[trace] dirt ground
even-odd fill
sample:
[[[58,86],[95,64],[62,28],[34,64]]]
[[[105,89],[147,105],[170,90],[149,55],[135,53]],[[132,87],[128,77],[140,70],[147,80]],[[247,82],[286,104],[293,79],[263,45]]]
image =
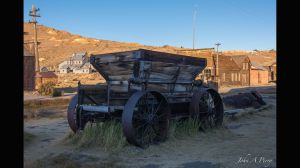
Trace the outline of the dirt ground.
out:
[[[65,106],[57,107],[53,107],[44,111],[43,115],[37,119],[26,119],[24,125],[24,131],[35,135],[34,139],[24,147],[24,167],[31,167],[132,167],[155,168],[233,168],[237,167],[244,168],[276,167],[276,87],[272,87],[261,91],[265,101],[269,104],[269,108],[259,112],[236,117],[235,119],[225,118],[223,129],[215,129],[205,133],[201,132],[196,137],[186,137],[173,141],[167,141],[158,145],[153,145],[146,149],[142,149],[129,145],[116,152],[105,151],[101,148],[83,149],[79,149],[63,144],[63,139],[69,134],[70,130],[66,119]],[[45,165],[44,160],[52,161],[50,165]],[[59,162],[69,163],[68,165],[60,166]]]

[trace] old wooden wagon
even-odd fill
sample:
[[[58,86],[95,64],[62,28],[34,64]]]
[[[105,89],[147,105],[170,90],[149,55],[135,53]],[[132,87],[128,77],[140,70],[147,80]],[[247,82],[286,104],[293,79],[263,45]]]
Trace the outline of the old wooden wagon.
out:
[[[95,55],[91,55],[90,62],[94,67],[106,80],[106,84],[92,85],[84,85],[78,84],[78,93],[71,101],[68,108],[68,120],[70,128],[75,132],[83,129],[87,122],[103,122],[113,119],[121,122],[124,134],[127,138],[128,142],[142,147],[155,142],[163,141],[167,138],[167,134],[171,118],[178,117],[186,118],[191,117],[202,122],[212,127],[221,125],[223,120],[223,104],[220,95],[213,89],[203,86],[201,80],[195,80],[196,76],[206,67],[206,59],[141,49],[132,51]]]

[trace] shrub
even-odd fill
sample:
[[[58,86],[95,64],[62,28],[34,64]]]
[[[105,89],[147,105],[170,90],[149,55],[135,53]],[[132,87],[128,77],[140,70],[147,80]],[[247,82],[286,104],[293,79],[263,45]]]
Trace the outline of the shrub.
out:
[[[52,95],[53,93],[54,88],[55,84],[52,82],[48,82],[43,84],[38,88],[38,92],[42,95]]]

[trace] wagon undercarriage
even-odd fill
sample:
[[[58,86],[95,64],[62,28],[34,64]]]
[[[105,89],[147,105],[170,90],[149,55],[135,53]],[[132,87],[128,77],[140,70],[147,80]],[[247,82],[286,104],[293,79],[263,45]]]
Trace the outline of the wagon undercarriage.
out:
[[[196,75],[200,73],[206,66],[206,60],[201,58],[195,58],[145,50],[138,50],[126,52],[98,55],[91,56],[91,63],[106,80],[106,84],[90,86],[78,84],[78,93],[71,101],[68,110],[68,121],[71,128],[74,132],[82,130],[87,122],[104,122],[113,119],[121,122],[124,134],[130,143],[143,147],[155,142],[164,141],[167,137],[167,133],[171,118],[184,118],[191,117],[203,122],[207,126],[212,127],[221,125],[223,118],[223,104],[220,95],[214,90],[203,86],[201,81],[195,79]]]

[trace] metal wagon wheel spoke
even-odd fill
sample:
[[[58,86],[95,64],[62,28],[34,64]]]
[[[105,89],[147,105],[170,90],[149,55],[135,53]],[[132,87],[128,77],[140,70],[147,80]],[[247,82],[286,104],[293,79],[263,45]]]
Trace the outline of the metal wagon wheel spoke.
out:
[[[205,128],[209,127],[212,128],[221,125],[223,120],[223,105],[222,100],[220,96],[217,92],[212,89],[207,88],[199,91],[195,93],[194,94],[191,101],[190,106],[190,115],[194,118],[195,118],[199,119],[202,124],[202,127]]]
[[[123,131],[128,141],[131,143],[141,147],[147,147],[149,144],[165,140],[167,135],[167,131],[169,126],[170,110],[166,99],[159,93],[155,91],[141,91],[137,92],[131,96],[126,104],[122,115],[122,119]]]

